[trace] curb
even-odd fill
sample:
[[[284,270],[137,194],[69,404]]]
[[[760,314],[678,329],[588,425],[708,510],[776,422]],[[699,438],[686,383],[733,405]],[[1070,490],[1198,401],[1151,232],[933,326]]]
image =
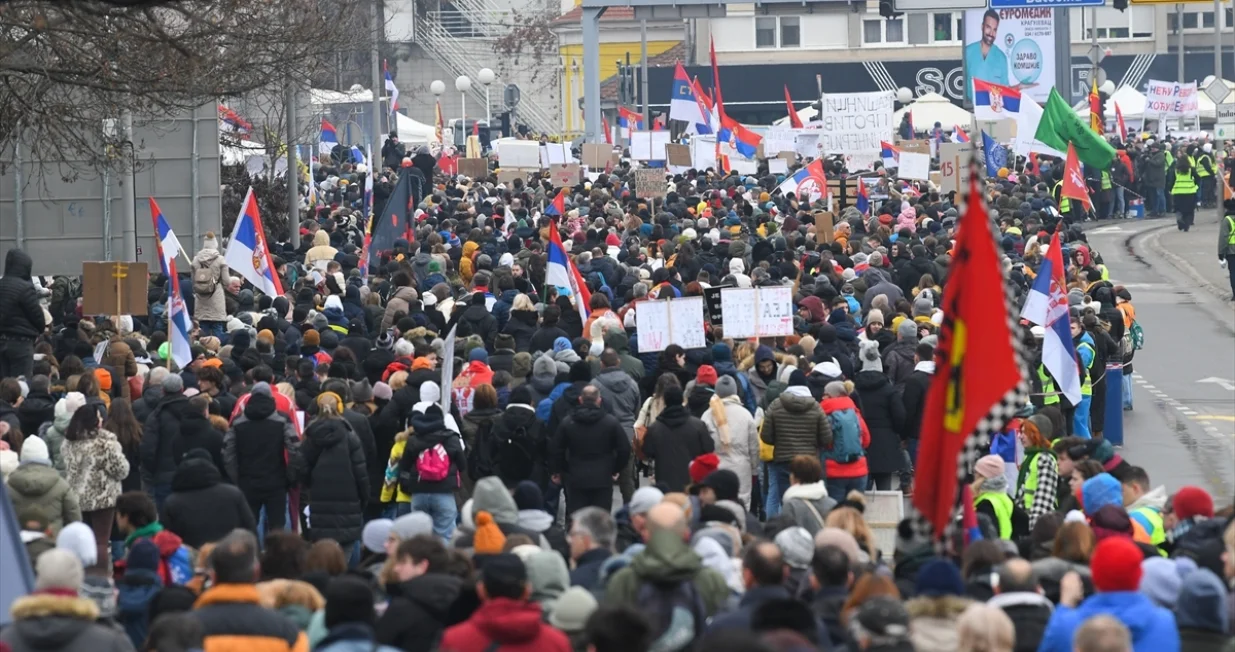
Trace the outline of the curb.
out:
[[[1219,288],[1199,273],[1194,266],[1182,257],[1161,246],[1159,236],[1172,225],[1165,224],[1132,236],[1128,240],[1129,247],[1132,240],[1140,236],[1145,247],[1193,280],[1198,286],[1223,301],[1229,301],[1232,297],[1230,292]]]

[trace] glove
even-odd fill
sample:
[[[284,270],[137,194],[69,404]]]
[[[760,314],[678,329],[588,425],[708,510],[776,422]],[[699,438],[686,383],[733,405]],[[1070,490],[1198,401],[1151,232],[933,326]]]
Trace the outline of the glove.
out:
[[[1228,264],[1227,260],[1224,258],[1220,260],[1220,267],[1223,269],[1227,269]]]

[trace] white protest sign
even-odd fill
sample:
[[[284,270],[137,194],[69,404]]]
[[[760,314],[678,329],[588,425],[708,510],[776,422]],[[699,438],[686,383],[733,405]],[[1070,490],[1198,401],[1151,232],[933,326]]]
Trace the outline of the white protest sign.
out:
[[[739,157],[731,157],[729,161],[731,170],[735,171],[742,175],[754,175],[758,173],[758,162],[753,160],[746,160]]]
[[[785,159],[778,157],[768,158],[769,173],[774,175],[779,174],[788,174],[788,163]]]
[[[539,168],[541,163],[541,152],[539,144],[534,141],[507,141],[500,148],[499,161],[502,168]]]
[[[899,159],[899,165],[897,176],[903,179],[910,179],[925,180],[929,178],[930,166],[930,162],[931,158],[929,154],[905,152],[901,152]]]
[[[457,325],[451,329],[443,344],[442,371],[440,382],[441,396],[440,404],[443,414],[449,414],[451,397],[453,393],[452,388]]]
[[[809,157],[818,158],[820,153],[820,134],[816,132],[807,133],[803,132],[799,132],[795,139],[795,153],[804,157]]]
[[[706,347],[706,333],[704,323],[704,297],[686,297],[669,301],[670,343],[679,345],[685,349],[694,349]]]
[[[1154,80],[1148,80],[1144,113],[1145,118],[1154,119],[1188,117],[1197,115],[1199,110],[1199,97],[1197,93],[1197,86],[1195,82],[1184,84]]]
[[[640,352],[651,352],[664,350],[670,343],[669,312],[669,301],[644,301],[639,303],[636,309],[636,323],[638,346]]]
[[[946,193],[950,191],[963,192],[967,190],[970,180],[970,168],[968,164],[972,149],[970,143],[943,143],[940,148],[940,191]]]
[[[795,151],[795,142],[798,131],[792,128],[776,127],[772,127],[766,132],[763,138],[764,153],[766,157],[771,157],[782,152],[791,151]]]
[[[758,337],[768,337],[787,336],[793,334],[792,287],[764,287],[758,289]]]
[[[695,136],[691,141],[692,166],[698,170],[704,170],[708,168],[714,168],[718,165],[715,150],[716,144],[714,136]]]
[[[721,292],[721,310],[724,336],[737,339],[754,337],[757,332],[757,289],[724,288]]]
[[[862,93],[825,93],[822,97],[821,113],[823,125],[820,131],[822,151],[826,154],[843,154],[859,160],[873,161],[880,159],[881,141],[892,142],[894,137],[893,110],[894,92],[882,92]]]

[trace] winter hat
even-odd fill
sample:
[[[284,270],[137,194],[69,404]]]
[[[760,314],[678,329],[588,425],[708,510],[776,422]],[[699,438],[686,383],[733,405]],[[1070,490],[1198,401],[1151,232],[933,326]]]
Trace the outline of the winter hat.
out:
[[[867,555],[859,546],[854,536],[847,531],[836,527],[824,527],[815,534],[814,541],[815,547],[832,546],[836,547],[844,552],[848,558],[851,565],[863,563]]]
[[[1214,511],[1213,499],[1207,491],[1195,486],[1185,486],[1178,490],[1173,499],[1174,512],[1178,519],[1183,520],[1199,516],[1213,519]]]
[[[505,333],[497,335],[494,342],[495,349],[507,349],[511,350],[515,349],[516,345],[514,337],[512,335]]]
[[[711,387],[715,387],[718,379],[716,369],[710,365],[701,365],[697,372],[696,379],[696,383]]]
[[[787,384],[791,387],[808,387],[808,382],[806,376],[798,369],[794,369],[789,376]]]
[[[35,569],[36,573],[35,590],[60,589],[76,593],[80,588],[84,579],[84,572],[82,563],[76,554],[68,550],[57,548],[45,552],[38,557]]]
[[[150,539],[143,539],[137,541],[129,550],[126,557],[126,568],[130,570],[144,570],[152,572],[158,572],[161,561],[159,548]]]
[[[632,515],[636,515],[645,514],[664,500],[664,493],[660,490],[654,487],[641,487],[634,492],[628,506],[628,512]]]
[[[919,570],[915,586],[915,595],[926,597],[959,596],[964,595],[965,587],[958,568],[950,560],[937,558],[925,563]]]
[[[1229,631],[1229,612],[1227,603],[1230,598],[1218,577],[1206,569],[1200,569],[1190,573],[1183,579],[1175,610],[1177,624],[1180,629],[1193,629],[1223,634]]]
[[[528,480],[524,480],[515,487],[512,494],[517,509],[522,510],[528,509],[535,510],[544,510],[544,500],[542,492],[536,483]]]
[[[318,331],[314,329],[309,329],[302,335],[302,342],[305,347],[320,347],[320,336]]]
[[[376,400],[388,401],[392,399],[393,391],[387,382],[378,381],[373,388],[373,395]]]
[[[75,522],[64,526],[56,538],[56,547],[73,552],[81,562],[83,566],[94,566],[97,562],[97,547],[96,538],[91,527],[82,522]]]
[[[207,249],[218,250],[218,242],[213,231],[207,231],[203,240],[203,249]]]
[[[478,347],[471,350],[468,357],[470,362],[476,362],[478,361],[487,364],[488,362],[488,356],[487,352],[484,348]]]
[[[815,550],[814,542],[808,531],[800,526],[794,526],[781,531],[774,539],[775,544],[779,547],[786,564],[795,569],[808,569]]]
[[[989,479],[1003,476],[1005,469],[1005,464],[1002,458],[997,455],[991,454],[981,458],[975,463],[974,470],[974,474],[985,479]]]
[[[393,520],[386,518],[381,518],[369,521],[364,526],[361,539],[365,549],[373,553],[380,553],[384,551],[384,545],[392,528]]]
[[[737,394],[737,382],[730,376],[726,375],[718,378],[715,385],[716,396],[723,399]]]
[[[1122,508],[1123,503],[1121,483],[1108,473],[1103,473],[1085,481],[1082,486],[1082,505],[1084,513],[1092,518],[1104,505],[1114,505]]]
[[[373,400],[373,390],[367,378],[361,381],[352,381],[350,384],[352,399],[355,403],[367,403]]]
[[[55,404],[54,414],[58,417],[62,416],[71,417],[78,409],[86,404],[86,397],[80,392],[69,392]]]
[[[711,348],[713,363],[732,362],[732,351],[725,343],[716,343]]]
[[[545,353],[538,357],[532,364],[532,373],[533,377],[537,377],[553,379],[556,375],[557,369],[555,361],[550,353]]]
[[[20,462],[24,463],[29,462],[33,462],[47,464],[51,463],[47,446],[43,439],[36,435],[32,435],[24,440],[20,453]]]
[[[859,361],[861,366],[860,371],[872,371],[883,372],[883,366],[879,351],[879,346],[878,342],[869,340],[859,342]]]
[[[581,586],[572,586],[559,596],[554,607],[548,618],[550,626],[569,634],[582,632],[587,621],[598,608],[597,601],[590,591]]]
[[[1112,537],[1099,542],[1093,552],[1090,562],[1091,575],[1095,589],[1100,592],[1137,591],[1142,575],[1141,563],[1145,557],[1139,547],[1130,538]]]
[[[928,317],[933,313],[934,307],[933,302],[927,298],[918,298],[913,302],[912,309],[912,316],[917,317],[921,316]]]
[[[485,511],[478,511],[475,515],[476,530],[474,534],[474,543],[473,548],[476,555],[500,555],[505,544],[505,536],[493,519],[492,515]]]
[[[878,596],[865,601],[856,612],[856,619],[861,628],[880,640],[891,643],[909,641],[910,617],[903,603],[898,599],[887,596]]]
[[[390,331],[386,331],[378,336],[376,340],[376,345],[379,350],[391,350],[394,345],[394,340],[393,335]]]
[[[405,541],[419,535],[433,533],[433,521],[431,516],[424,512],[412,512],[393,520],[389,530],[401,541]]]
[[[843,373],[838,363],[834,359],[830,359],[814,365],[811,373],[816,373],[826,378],[841,378]]]
[[[885,318],[883,312],[878,309],[871,309],[868,313],[866,319],[867,324],[876,323],[885,324]]]
[[[917,322],[910,320],[903,320],[897,328],[897,333],[900,339],[910,342],[916,342],[917,338],[918,326]]]
[[[553,343],[553,353],[558,353],[563,351],[572,350],[573,348],[571,341],[565,337],[557,337]]]
[[[1175,609],[1182,583],[1181,575],[1175,561],[1157,556],[1142,561],[1141,565],[1144,581],[1140,583],[1139,591],[1157,605],[1171,610]]]
[[[690,463],[688,469],[692,482],[696,484],[701,483],[705,478],[719,467],[719,459],[717,455],[713,453],[705,453],[694,458]]]

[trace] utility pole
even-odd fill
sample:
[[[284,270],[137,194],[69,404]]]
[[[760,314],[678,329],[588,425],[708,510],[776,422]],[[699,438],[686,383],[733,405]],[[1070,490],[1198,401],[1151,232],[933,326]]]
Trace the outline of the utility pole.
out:
[[[126,108],[121,112],[121,128],[124,135],[128,158],[127,165],[127,174],[120,175],[124,221],[122,230],[124,251],[118,260],[131,261],[138,261],[136,235],[136,207],[135,182],[135,144],[133,140],[133,128],[131,111]]]
[[[1070,105],[1074,103],[1073,86],[1071,76],[1071,49],[1069,9],[1065,7],[1057,7],[1053,9],[1055,48],[1056,52],[1055,63],[1055,85],[1057,89],[1063,89],[1067,91],[1065,98]]]
[[[1214,0],[1214,77],[1220,84],[1223,80],[1222,43],[1222,28],[1224,11],[1222,5],[1222,0]]]
[[[370,7],[372,36],[371,41],[371,71],[373,95],[372,111],[373,115],[370,135],[372,151],[380,151],[382,145],[381,134],[381,121],[383,112],[381,102],[381,98],[384,86],[384,80],[381,74],[379,46],[381,35],[381,28],[378,4],[381,0],[373,0]],[[390,131],[396,131],[397,127],[394,123],[392,118]],[[370,173],[374,172],[371,168]]]
[[[288,219],[290,238],[290,243],[293,249],[298,249],[300,244],[299,221],[300,223],[298,172],[296,146],[297,119],[296,94],[295,86],[289,74],[285,92],[286,134],[285,132],[287,167],[286,175],[287,187]],[[310,170],[309,184],[313,183],[310,154],[309,160],[305,161]]]
[[[643,121],[646,129],[652,129],[651,121],[648,85],[648,43],[647,20],[645,19],[640,21],[641,40],[641,88]]]

